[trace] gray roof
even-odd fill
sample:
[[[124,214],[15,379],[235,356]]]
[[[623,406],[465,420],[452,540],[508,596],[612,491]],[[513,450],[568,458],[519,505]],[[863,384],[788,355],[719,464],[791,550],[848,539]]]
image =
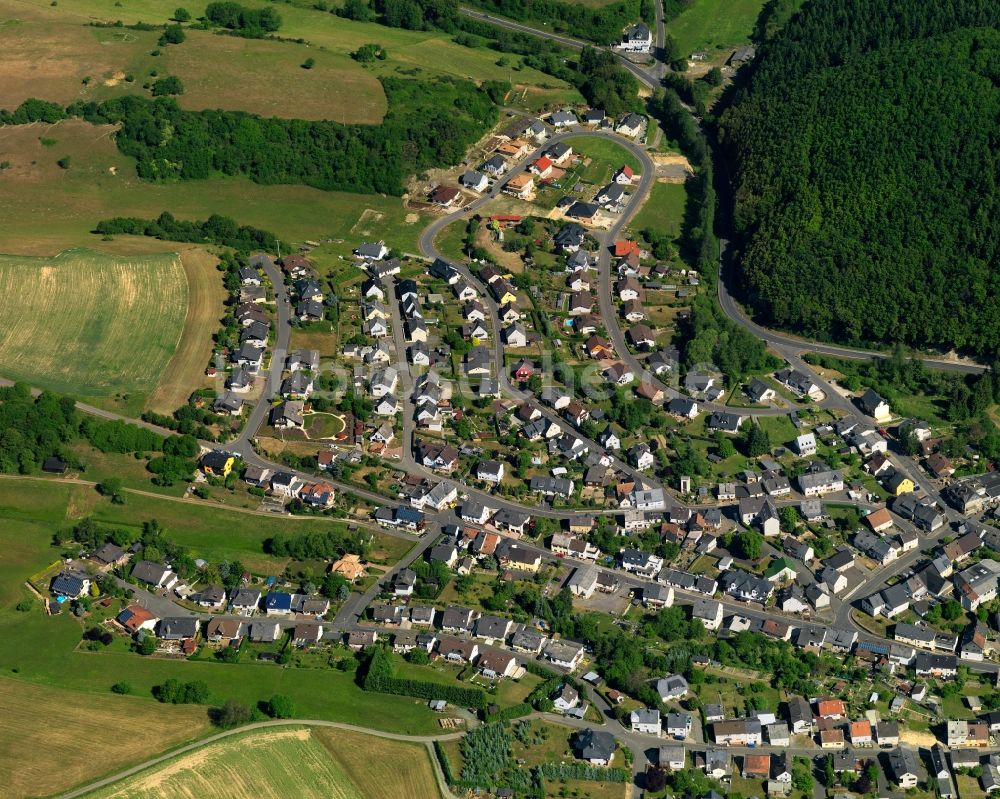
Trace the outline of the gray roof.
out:
[[[197,633],[199,623],[197,618],[193,617],[177,617],[175,618],[166,618],[160,621],[159,626],[159,637],[168,640],[179,640],[187,638],[193,638]]]
[[[141,581],[150,584],[157,585],[170,570],[165,566],[144,560],[135,564],[132,572],[132,576]]]

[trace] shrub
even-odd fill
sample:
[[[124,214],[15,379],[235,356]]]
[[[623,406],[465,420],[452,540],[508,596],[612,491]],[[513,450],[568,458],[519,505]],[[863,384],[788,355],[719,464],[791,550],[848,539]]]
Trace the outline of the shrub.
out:
[[[159,46],[164,46],[168,44],[179,44],[185,42],[186,35],[182,27],[178,24],[174,24],[166,27],[158,42]]]
[[[167,76],[157,80],[153,83],[152,90],[153,96],[159,96],[180,95],[184,93],[184,87],[182,82],[177,76]]]

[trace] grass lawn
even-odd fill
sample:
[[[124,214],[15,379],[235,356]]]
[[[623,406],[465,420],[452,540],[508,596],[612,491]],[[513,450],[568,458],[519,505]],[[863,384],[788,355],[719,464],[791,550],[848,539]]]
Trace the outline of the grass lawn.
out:
[[[435,31],[412,31],[353,21],[313,9],[310,4],[295,5],[286,3],[279,10],[282,21],[278,36],[303,42],[275,42],[273,54],[268,43],[256,41],[244,45],[250,53],[263,53],[259,60],[273,60],[274,78],[263,65],[248,63],[250,81],[237,68],[239,53],[234,53],[234,73],[238,79],[227,83],[206,86],[206,96],[226,98],[238,94],[253,95],[262,85],[277,95],[284,89],[307,105],[331,102],[345,114],[375,116],[384,113],[385,99],[371,77],[381,75],[412,77],[441,75],[477,81],[504,78],[514,83],[559,92],[560,102],[580,96],[564,82],[524,65],[522,57],[506,54],[507,67],[496,66],[502,55],[485,48],[469,48],[456,44],[450,35]],[[163,23],[171,17],[176,6],[175,0],[126,0],[117,8],[99,0],[63,0],[55,10],[61,19],[85,24],[92,19]],[[349,58],[365,42],[378,43],[387,50],[388,58],[366,67]],[[26,0],[25,5],[33,12],[48,11],[51,0]],[[294,72],[310,56],[317,61],[313,70],[298,69],[300,73],[319,72],[315,77]],[[305,96],[314,81],[321,87],[316,94],[329,96],[329,100]],[[185,42],[165,49],[186,49],[197,40],[192,31]],[[189,56],[194,59],[204,58],[207,69],[213,69],[215,54]],[[19,18],[24,12],[15,12],[16,5],[8,15]],[[177,57],[169,54],[159,57],[165,61]],[[195,16],[202,12],[200,7],[190,9]],[[220,99],[210,107],[225,107]],[[334,114],[327,117],[342,121]]]
[[[94,696],[108,696],[110,685],[121,680],[131,684],[135,697],[149,697],[151,689],[168,678],[203,681],[209,686],[210,702],[218,705],[230,697],[252,705],[279,692],[290,697],[301,717],[334,720],[410,734],[429,734],[439,729],[435,716],[422,700],[363,692],[354,681],[354,674],[329,668],[286,668],[267,663],[251,662],[232,664],[141,656],[112,647],[97,653],[77,649],[82,630],[80,622],[66,613],[57,617],[44,617],[39,607],[27,614],[8,609],[0,610],[0,632],[7,645],[0,654],[0,670],[28,684],[65,689]],[[207,708],[201,707],[199,715],[204,719]]]
[[[572,137],[564,141],[577,153],[591,159],[591,163],[579,173],[579,178],[587,182],[603,185],[610,181],[614,173],[624,164],[632,168],[636,174],[641,173],[641,166],[639,161],[634,155],[612,140],[599,138]]]
[[[684,184],[655,182],[645,203],[630,225],[637,232],[648,228],[663,232],[675,238],[680,235],[683,222],[686,199],[686,188]]]
[[[179,77],[185,87],[177,102],[185,109],[223,108],[270,116],[333,120],[346,123],[378,123],[386,112],[386,99],[380,81],[344,52],[310,49],[299,43],[219,36],[207,31],[189,30],[183,46],[157,47],[160,32],[89,27],[89,20],[62,7],[32,6],[10,0],[0,0],[0,18],[17,18],[18,24],[0,28],[0,76],[0,90],[11,108],[32,96],[68,104],[76,99],[100,101],[125,94],[147,94],[144,86],[167,74]],[[315,65],[308,71],[301,66],[307,56],[314,59]],[[18,74],[25,78],[7,86],[5,82]]]
[[[501,706],[514,705],[524,702],[527,697],[542,680],[539,676],[531,673],[527,673],[518,681],[507,679],[502,680],[498,683],[496,696],[498,702]]]
[[[464,241],[466,234],[464,220],[457,219],[454,223],[447,225],[440,233],[435,240],[435,245],[444,257],[459,261],[464,261],[466,257],[463,251]]]
[[[695,0],[689,7],[672,20],[667,21],[666,32],[676,41],[681,55],[686,58],[694,51],[748,44],[757,19],[764,5],[762,0]]]
[[[934,427],[945,426],[949,424],[943,416],[946,400],[941,395],[911,394],[899,394],[892,404],[892,410],[894,414],[900,417],[920,419],[926,421]]]
[[[623,799],[628,795],[628,786],[624,783],[602,782],[579,780],[566,780],[564,781],[545,781],[549,791],[559,791],[549,795],[556,796],[562,796],[581,797],[581,799]]]
[[[397,659],[396,664],[397,676],[403,679],[421,680],[439,685],[447,686],[470,687],[457,678],[464,667],[457,667],[449,664],[437,662],[426,665],[414,665],[403,659]]]
[[[193,556],[216,562],[226,559],[239,559],[249,568],[259,573],[280,573],[288,560],[284,558],[276,558],[263,554],[262,541],[276,534],[305,534],[329,529],[331,522],[325,519],[289,518],[248,514],[191,501],[182,501],[128,493],[125,505],[114,505],[87,486],[76,486],[45,481],[12,481],[0,481],[0,523],[24,524],[28,532],[37,532],[37,536],[18,535],[17,546],[25,547],[30,539],[33,550],[47,563],[58,558],[58,552],[49,546],[54,530],[67,528],[84,517],[91,516],[99,521],[125,527],[140,527],[143,521],[156,519],[163,525],[170,539],[189,548]],[[372,548],[385,556],[381,560],[394,563],[413,545],[410,541],[373,532]],[[5,537],[0,525],[0,541]]]
[[[342,417],[333,414],[325,413],[315,413],[308,416],[306,427],[307,433],[310,439],[317,439],[332,438],[344,429],[344,423]]]
[[[133,160],[120,155],[110,137],[114,128],[70,120],[53,125],[14,126],[0,129],[0,159],[12,163],[0,184],[0,203],[4,208],[4,225],[0,227],[0,253],[51,255],[69,247],[86,245],[106,253],[161,253],[181,246],[150,239],[122,236],[109,243],[90,233],[97,221],[116,215],[154,218],[167,209],[182,219],[203,219],[215,212],[230,216],[240,222],[272,231],[287,245],[313,239],[343,240],[347,251],[363,238],[374,236],[406,251],[415,252],[421,228],[420,215],[406,213],[401,198],[323,191],[302,186],[283,185],[261,186],[244,179],[218,177],[205,181],[153,184],[138,179]],[[57,166],[56,161],[67,154],[72,160],[68,171]],[[53,147],[43,147],[41,137],[57,140]]]
[[[460,774],[465,761],[461,751],[461,740],[450,740],[441,742],[441,746],[445,753],[453,773],[457,778]]]
[[[964,799],[980,799],[986,795],[981,786],[979,779],[965,774],[956,774],[956,787],[960,796]]]
[[[762,417],[757,417],[757,421],[764,430],[768,433],[772,447],[782,446],[786,446],[791,442],[800,434],[787,416],[764,416]]]
[[[122,257],[76,248],[51,257],[0,256],[0,314],[6,322],[0,336],[0,349],[4,354],[2,369],[5,376],[65,393],[107,395],[122,392],[148,393],[154,388],[179,341],[187,311],[188,286],[180,259],[174,254]]]

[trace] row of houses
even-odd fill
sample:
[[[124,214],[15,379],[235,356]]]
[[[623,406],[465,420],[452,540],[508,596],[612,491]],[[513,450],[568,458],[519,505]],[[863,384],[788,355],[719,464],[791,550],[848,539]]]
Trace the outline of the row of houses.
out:
[[[379,603],[371,607],[372,622],[393,627],[407,627],[396,632],[396,636],[411,631],[413,627],[422,628],[432,633],[439,631],[442,635],[458,636],[467,646],[476,642],[503,647],[523,655],[540,656],[550,664],[569,671],[575,670],[583,660],[585,651],[583,644],[563,639],[552,639],[535,628],[516,623],[510,619],[480,612],[473,609],[457,606],[439,609],[429,605],[417,605],[410,607],[405,605]]]

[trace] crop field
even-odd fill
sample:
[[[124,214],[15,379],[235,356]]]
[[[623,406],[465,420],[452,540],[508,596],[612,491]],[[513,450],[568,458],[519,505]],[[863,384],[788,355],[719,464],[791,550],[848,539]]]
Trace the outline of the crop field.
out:
[[[102,242],[90,232],[98,220],[118,215],[154,218],[167,209],[179,218],[202,219],[216,212],[276,233],[285,243],[327,238],[344,241],[347,250],[365,235],[375,235],[406,251],[417,252],[421,216],[405,211],[401,198],[322,191],[302,186],[279,185],[261,186],[244,179],[228,178],[160,184],[144,182],[136,176],[134,162],[118,153],[110,137],[114,128],[72,120],[55,124],[0,127],[0,160],[11,162],[0,181],[0,205],[5,211],[0,231],[0,252],[46,254],[87,243],[104,250],[133,252],[140,248],[135,239],[117,236],[114,242]],[[171,245],[148,239],[144,252],[162,251]],[[68,154],[71,168],[63,170],[55,162]],[[41,142],[42,137],[56,143],[46,148]]]
[[[158,799],[168,797],[180,799],[221,799],[225,797],[252,796],[264,799],[281,799],[294,796],[303,799],[360,799],[364,797],[332,759],[324,746],[315,739],[307,728],[250,733],[211,744],[103,790],[90,794],[93,799]]]
[[[189,246],[179,252],[188,285],[188,299],[186,316],[179,345],[161,375],[157,386],[146,402],[146,407],[158,413],[169,414],[185,403],[194,389],[205,382],[204,370],[215,347],[211,335],[218,327],[224,312],[224,303],[228,296],[222,282],[221,274],[216,268],[217,258],[204,250]]]
[[[681,14],[666,23],[666,31],[677,43],[681,55],[686,58],[692,53],[699,50],[721,49],[748,44],[757,19],[764,5],[763,0],[695,0]]]
[[[151,757],[173,745],[199,737],[209,728],[207,715],[202,707],[162,705],[151,699],[115,696],[109,693],[98,696],[86,695],[47,686],[38,686],[0,677],[0,773],[4,774],[3,795],[8,798],[49,795]]]
[[[122,257],[76,248],[51,257],[0,256],[0,315],[5,323],[0,338],[3,374],[68,394],[96,396],[125,392],[151,392],[177,346],[187,310],[188,285],[179,258],[174,254]]]
[[[423,799],[437,799],[440,793],[426,748],[420,744],[390,740],[360,733],[328,728],[313,728],[312,735],[325,746],[334,760],[350,777],[365,799],[398,799],[402,797],[419,797]]]
[[[279,799],[292,796],[303,799],[392,799],[402,796],[431,799],[440,795],[426,749],[421,745],[387,740],[368,735],[321,727],[268,730],[248,733],[216,742],[88,795],[92,799],[161,799],[166,797],[186,799],[219,799],[248,796]]]

